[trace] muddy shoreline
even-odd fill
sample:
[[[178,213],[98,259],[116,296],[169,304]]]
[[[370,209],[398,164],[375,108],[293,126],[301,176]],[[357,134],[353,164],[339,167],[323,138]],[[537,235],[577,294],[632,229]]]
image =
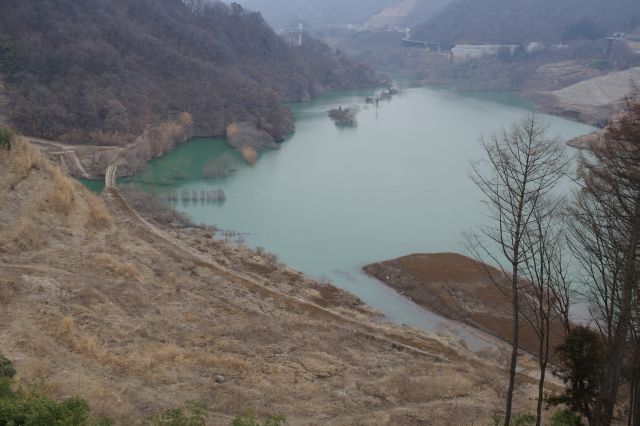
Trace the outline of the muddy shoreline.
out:
[[[362,268],[366,273],[382,282],[417,304],[446,318],[460,322],[488,333],[507,342],[511,340],[511,306],[509,298],[493,283],[489,276],[496,278],[501,274],[498,270],[457,253],[435,253],[433,254],[415,254],[391,260],[374,263]],[[539,350],[535,330],[523,319],[520,334],[521,348],[533,354]],[[552,325],[552,347],[563,340],[563,327],[557,322]]]

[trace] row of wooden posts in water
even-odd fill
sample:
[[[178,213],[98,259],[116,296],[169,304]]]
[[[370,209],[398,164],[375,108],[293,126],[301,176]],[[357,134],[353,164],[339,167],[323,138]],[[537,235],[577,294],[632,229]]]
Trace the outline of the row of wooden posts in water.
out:
[[[337,126],[344,127],[353,127],[357,126],[357,115],[361,109],[356,105],[352,105],[344,108],[341,106],[329,110],[328,115],[334,122]],[[391,87],[387,90],[385,90],[374,96],[369,96],[365,98],[365,104],[375,104],[377,110],[378,107],[381,100],[391,100],[394,96],[399,94],[399,88]]]
[[[170,202],[176,203],[180,200],[185,203],[192,202],[219,202],[227,200],[223,189],[209,190],[210,191],[200,190],[202,191],[182,189],[179,194],[177,190],[172,190],[166,193],[165,199]]]
[[[399,88],[391,87],[387,90],[385,90],[375,96],[369,96],[365,98],[365,104],[376,104],[378,107],[379,102],[383,100],[391,100],[393,96],[398,95],[399,93]]]

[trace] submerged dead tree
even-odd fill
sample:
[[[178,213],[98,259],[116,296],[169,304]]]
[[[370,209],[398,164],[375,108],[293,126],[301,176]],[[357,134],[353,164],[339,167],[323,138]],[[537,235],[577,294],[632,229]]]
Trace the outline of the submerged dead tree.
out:
[[[488,221],[473,237],[474,250],[479,257],[502,268],[505,282],[495,282],[501,288],[508,287],[512,306],[512,350],[509,369],[509,383],[506,396],[504,420],[505,426],[510,425],[518,355],[519,331],[521,275],[531,254],[525,243],[525,238],[541,208],[541,200],[549,195],[565,172],[566,164],[563,145],[558,139],[546,137],[547,126],[532,113],[520,121],[482,141],[486,159],[472,164],[472,179],[484,195],[484,202],[488,208]]]

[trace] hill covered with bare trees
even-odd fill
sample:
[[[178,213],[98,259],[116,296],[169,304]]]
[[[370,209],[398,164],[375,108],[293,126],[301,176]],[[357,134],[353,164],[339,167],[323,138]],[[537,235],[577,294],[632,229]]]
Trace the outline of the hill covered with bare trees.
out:
[[[325,91],[372,85],[375,81],[374,73],[368,68],[358,65],[319,42],[305,36],[303,47],[292,47],[269,27],[258,13],[248,12],[238,5],[228,5],[217,1],[179,0],[97,0],[89,2],[30,0],[16,3],[0,0],[0,77],[4,77],[10,100],[7,113],[14,127],[26,134],[74,143],[122,144],[130,141],[150,126],[166,120],[181,112],[188,112],[194,118],[194,133],[202,135],[222,135],[229,122],[251,122],[277,139],[293,129],[293,117],[283,102],[307,99]]]

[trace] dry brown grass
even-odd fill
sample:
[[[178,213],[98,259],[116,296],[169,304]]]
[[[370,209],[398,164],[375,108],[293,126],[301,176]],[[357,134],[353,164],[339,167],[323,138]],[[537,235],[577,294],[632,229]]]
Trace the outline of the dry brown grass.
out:
[[[7,197],[9,191],[13,191],[16,185],[28,177],[33,168],[48,169],[52,167],[44,158],[41,153],[30,144],[22,136],[16,136],[9,151],[0,150],[0,165],[3,169],[3,178],[0,182],[0,201]]]
[[[114,417],[119,424],[139,424],[141,417],[197,399],[205,404],[208,424],[229,424],[234,415],[251,406],[259,413],[283,412],[292,424],[379,425],[444,424],[430,419],[448,419],[451,424],[464,424],[466,413],[477,411],[478,424],[489,423],[493,387],[488,378],[504,374],[491,363],[483,364],[459,347],[411,329],[381,325],[380,333],[392,340],[447,357],[446,363],[394,346],[390,341],[374,337],[369,328],[380,324],[372,314],[354,308],[353,298],[259,258],[248,249],[212,240],[209,230],[161,228],[170,245],[126,220],[113,221],[111,227],[95,233],[92,215],[101,216],[101,207],[75,184],[71,215],[51,208],[49,191],[55,186],[45,165],[28,171],[28,180],[16,188],[9,203],[0,203],[0,219],[12,225],[22,218],[21,232],[9,235],[0,228],[0,240],[20,235],[23,247],[40,247],[28,253],[13,243],[1,247],[0,270],[0,313],[0,349],[13,359],[26,382],[42,372],[56,387],[56,398],[79,394],[90,402],[93,412]],[[243,278],[216,267],[195,266],[193,258],[175,249],[174,244],[188,247],[240,274]],[[301,301],[317,303],[354,321],[349,323],[323,314]],[[116,219],[130,219],[112,205]],[[215,382],[216,374],[225,376],[224,384]],[[529,393],[519,399],[530,405]],[[477,374],[481,368],[488,377]],[[414,417],[403,417],[409,410]],[[267,292],[265,286],[280,293]]]
[[[250,369],[250,364],[238,356],[233,354],[229,354],[209,352],[196,352],[188,355],[187,359],[192,363],[204,366],[221,369],[226,371],[230,371],[238,373],[245,373]]]
[[[227,126],[226,131],[226,135],[228,139],[231,139],[237,136],[239,130],[237,125],[234,121]]]
[[[50,171],[53,185],[50,195],[50,202],[55,210],[67,216],[72,211],[75,199],[73,182],[57,167],[52,166],[49,171]]]
[[[142,276],[133,264],[127,261],[119,259],[112,255],[102,253],[104,254],[99,254],[94,257],[95,264],[103,268],[116,277],[125,279],[136,280],[139,284],[143,282]]]
[[[74,352],[85,356],[91,359],[97,360],[104,362],[108,361],[109,357],[106,350],[99,344],[98,340],[95,336],[82,333],[76,326],[74,318],[70,316],[65,316],[61,321],[58,330],[58,336],[71,347]]]
[[[85,197],[89,210],[89,216],[85,226],[89,229],[102,230],[111,228],[113,224],[113,218],[104,205],[105,204],[93,194],[88,191],[85,191]]]
[[[30,144],[22,137],[18,136],[14,141],[9,152],[9,159],[11,170],[15,174],[23,178],[26,177],[34,166],[39,166],[40,168],[47,167],[46,162],[40,152]]]
[[[399,400],[409,402],[434,401],[467,396],[473,394],[474,380],[460,371],[456,371],[448,367],[439,367],[435,368],[431,365],[418,366],[414,364],[405,367],[400,371],[386,375],[386,379],[380,382],[376,386],[371,388],[371,395],[390,393]]]
[[[167,121],[162,123],[157,127],[150,131],[149,135],[149,140],[152,151],[152,156],[156,157],[165,153],[175,145],[187,139],[190,128],[193,122],[193,120],[188,113],[181,113],[176,120]]]
[[[67,337],[72,336],[75,332],[75,323],[74,319],[70,316],[65,316],[62,320],[60,324],[59,331],[59,335],[62,336]]]
[[[24,252],[39,250],[47,246],[47,234],[28,214],[20,217],[16,223],[12,224],[11,228],[7,234],[7,238],[2,245],[6,245],[9,248],[13,247]]]
[[[254,148],[250,147],[243,147],[241,150],[241,154],[243,158],[248,164],[255,165],[257,161],[257,152]]]
[[[0,183],[0,201],[6,200],[19,184],[29,178],[35,170],[46,176],[48,180],[40,182],[41,193],[33,194],[37,198],[46,198],[47,206],[31,206],[33,210],[42,209],[47,210],[51,209],[64,215],[71,213],[74,207],[75,197],[75,191],[74,184],[61,169],[48,161],[43,154],[22,137],[17,136],[10,151],[0,153],[0,164],[3,168]],[[29,216],[34,211],[24,211],[22,216]]]
[[[0,278],[0,305],[7,305],[12,302],[18,293],[20,289],[20,284],[21,278],[17,277],[12,278],[8,277]]]

